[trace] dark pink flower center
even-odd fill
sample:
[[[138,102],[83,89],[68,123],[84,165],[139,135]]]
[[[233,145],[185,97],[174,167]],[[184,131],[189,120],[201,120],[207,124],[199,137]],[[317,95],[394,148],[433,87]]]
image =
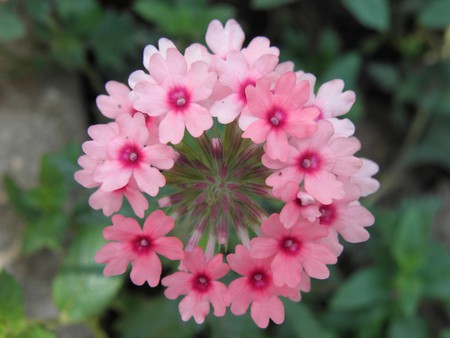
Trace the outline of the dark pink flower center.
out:
[[[250,275],[249,282],[252,288],[259,290],[261,290],[266,288],[270,285],[271,281],[271,277],[265,272],[267,271],[260,270],[256,270],[251,274]]]
[[[150,237],[146,236],[137,236],[132,243],[133,248],[134,252],[138,254],[142,254],[146,253],[150,250],[151,250],[152,245],[152,241]]]
[[[279,128],[283,126],[285,122],[286,116],[286,114],[283,109],[282,109],[278,107],[274,107],[268,112],[267,117],[268,121],[271,125],[271,126],[275,128]]]
[[[200,274],[195,275],[192,280],[192,288],[197,291],[201,293],[207,293],[211,286],[210,279],[207,275],[203,273],[198,273]]]
[[[169,105],[173,110],[178,111],[182,111],[188,108],[190,104],[190,95],[188,91],[185,87],[173,87],[168,93],[168,101]]]
[[[298,160],[298,164],[299,168],[302,172],[311,173],[320,170],[322,161],[320,156],[316,153],[311,151],[308,151],[299,156]]]
[[[247,79],[240,84],[240,88],[238,92],[238,98],[245,104],[247,103],[247,99],[245,91],[248,86],[255,86],[256,82],[254,80],[250,79]]]
[[[297,238],[290,236],[286,237],[284,237],[280,242],[281,249],[284,253],[288,254],[293,255],[297,254],[301,248],[301,241]]]
[[[330,225],[333,223],[337,216],[336,207],[332,204],[328,205],[322,205],[319,209],[321,215],[319,219],[320,224],[325,225]]]
[[[119,159],[125,167],[126,166],[134,166],[138,164],[142,158],[141,149],[139,148],[135,145],[130,143],[131,144],[125,144],[119,151],[118,155]]]

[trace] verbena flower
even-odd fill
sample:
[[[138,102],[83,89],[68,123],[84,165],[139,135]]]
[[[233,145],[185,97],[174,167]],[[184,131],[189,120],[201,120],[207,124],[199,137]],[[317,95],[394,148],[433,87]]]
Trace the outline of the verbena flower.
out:
[[[229,20],[224,26],[215,19],[206,31],[206,46],[196,43],[181,53],[172,41],[163,38],[158,41],[158,47],[148,44],[143,55],[144,70],[136,70],[130,76],[127,85],[112,81],[106,84],[107,95],[100,95],[97,100],[98,109],[112,122],[90,127],[88,133],[92,139],[83,144],[84,155],[79,158],[80,169],[74,177],[85,188],[96,189],[88,200],[92,208],[101,209],[106,216],[112,215],[112,225],[104,229],[104,238],[110,242],[102,247],[95,258],[98,263],[105,263],[104,276],[123,274],[131,262],[130,278],[137,286],[147,282],[152,288],[159,284],[162,268],[158,255],[180,261],[179,271],[163,278],[161,283],[167,287],[165,294],[170,300],[184,296],[179,305],[182,319],[203,323],[212,305],[214,316],[223,316],[228,306],[233,314],[239,316],[249,310],[257,326],[267,327],[270,320],[280,324],[284,319],[284,308],[280,296],[299,302],[302,292],[310,291],[310,278],[326,279],[329,275],[328,265],[336,262],[343,249],[341,241],[360,242],[370,238],[366,228],[375,222],[371,214],[358,200],[376,191],[380,184],[373,177],[379,169],[375,162],[355,156],[361,145],[354,135],[355,127],[350,120],[343,118],[355,101],[355,92],[344,89],[344,81],[336,80],[325,83],[314,94],[315,76],[296,69],[291,61],[278,63],[279,50],[265,37],[256,37],[244,48],[245,35],[236,20]],[[137,217],[146,219],[142,228],[135,219],[119,215],[125,196]],[[147,209],[157,203],[162,210]],[[219,280],[227,275],[229,286]],[[173,237],[164,237],[170,230]]]

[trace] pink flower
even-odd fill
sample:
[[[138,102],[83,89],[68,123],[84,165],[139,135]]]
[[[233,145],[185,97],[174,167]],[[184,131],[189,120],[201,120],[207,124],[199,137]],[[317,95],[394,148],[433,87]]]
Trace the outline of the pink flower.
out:
[[[273,258],[271,265],[274,284],[280,287],[284,285],[294,288],[301,282],[301,275],[303,268],[310,277],[321,279],[325,279],[329,277],[329,271],[326,264],[333,264],[337,262],[337,258],[331,249],[317,241],[326,237],[328,232],[326,228],[316,223],[298,223],[289,229],[286,229],[280,220],[278,214],[273,214],[263,222],[261,227],[262,231],[262,237],[252,238],[250,255],[255,259]]]
[[[328,227],[334,231],[338,232],[346,241],[353,243],[363,242],[369,239],[370,236],[368,232],[365,228],[372,225],[375,221],[373,216],[367,209],[360,205],[357,201],[360,197],[360,191],[357,185],[347,183],[345,186],[346,195],[341,199],[335,200],[330,204],[324,205],[319,205],[319,210],[321,213],[319,220],[320,224]]]
[[[286,228],[290,228],[300,220],[306,220],[313,222],[321,215],[313,197],[309,195],[300,189],[298,184],[294,182],[288,182],[285,184],[280,186],[273,190],[274,195],[279,197],[286,203],[280,212],[280,219]]]
[[[245,38],[244,32],[238,23],[233,19],[229,19],[223,27],[219,20],[213,20],[209,25],[205,37],[206,43],[212,52],[219,58],[224,58],[228,52],[233,51],[240,51]]]
[[[291,139],[292,146],[289,148],[288,157],[286,162],[274,161],[269,154],[263,154],[262,161],[266,167],[277,170],[266,179],[266,184],[273,187],[279,186],[291,181],[298,183],[304,182],[304,188],[307,193],[323,204],[330,204],[333,199],[339,199],[343,197],[345,193],[343,183],[339,180],[337,176],[349,177],[357,172],[361,166],[361,160],[352,155],[361,147],[359,142],[355,137],[347,138],[340,137],[332,140],[334,130],[332,126],[327,120],[322,120],[318,123],[319,127],[316,133],[305,139],[300,140],[295,138]]]
[[[110,241],[115,241],[106,244],[99,250],[95,256],[96,263],[106,263],[104,270],[104,275],[108,277],[123,274],[126,270],[129,263],[131,262],[132,266],[130,277],[133,283],[140,286],[146,282],[152,287],[158,286],[162,269],[161,263],[157,255],[161,255],[171,260],[183,259],[184,255],[182,243],[178,238],[164,236],[173,229],[174,223],[173,219],[165,215],[163,211],[157,210],[150,214],[144,223],[143,230],[140,226],[137,221],[132,218],[126,218],[120,215],[114,215],[112,218],[113,225],[106,227],[103,232],[104,238]]]
[[[132,114],[136,112],[131,102],[128,97],[130,90],[127,86],[121,83],[114,81],[108,81],[105,86],[107,91],[109,95],[102,95],[98,96],[96,101],[99,109],[103,115],[109,118],[114,119],[118,116],[125,113],[128,114]]]
[[[379,172],[379,166],[374,162],[368,159],[361,158],[362,164],[360,170],[351,177],[351,183],[357,184],[361,190],[361,196],[365,197],[375,192],[379,189],[380,184],[378,180],[374,179],[372,176]]]
[[[255,87],[249,86],[246,90],[248,108],[251,114],[255,116],[257,120],[249,125],[241,137],[246,138],[251,138],[254,143],[262,143],[266,140],[266,152],[269,157],[275,160],[287,161],[289,150],[288,138],[292,136],[299,138],[305,137],[313,133],[317,130],[317,126],[314,120],[319,113],[317,109],[313,107],[307,108],[302,107],[309,98],[309,84],[306,80],[296,85],[296,75],[292,71],[279,78],[272,93],[271,89],[271,85],[270,81],[264,78],[258,80]]]
[[[104,191],[100,188],[91,195],[89,199],[89,204],[94,210],[98,210],[102,209],[105,216],[109,216],[120,210],[123,202],[123,197],[125,196],[129,202],[134,212],[138,217],[143,218],[146,210],[148,209],[149,205],[147,200],[138,188],[135,180],[131,180],[125,187],[109,192]]]
[[[155,197],[161,187],[165,185],[165,179],[158,169],[169,169],[173,166],[175,154],[172,148],[166,145],[157,144],[146,146],[148,139],[148,131],[145,124],[145,118],[141,113],[137,113],[132,117],[126,113],[117,118],[117,125],[101,125],[90,127],[88,132],[94,140],[83,143],[83,148],[87,155],[95,159],[104,161],[94,170],[93,179],[101,184],[101,189],[107,193],[124,187],[134,178],[140,190]]]
[[[162,279],[161,284],[167,287],[164,293],[168,299],[175,299],[181,295],[186,295],[179,304],[179,310],[183,321],[188,321],[192,316],[198,324],[202,324],[210,310],[210,302],[213,307],[215,316],[224,316],[226,309],[226,305],[224,301],[224,296],[227,291],[227,287],[222,283],[216,280],[227,274],[229,268],[227,264],[223,263],[223,258],[222,254],[218,254],[207,261],[203,250],[197,247],[191,252],[186,252],[185,258],[182,262],[185,271],[175,273]]]
[[[160,142],[178,144],[183,139],[185,127],[194,138],[200,136],[214,124],[208,109],[201,105],[201,101],[206,100],[211,94],[217,78],[216,74],[209,71],[208,64],[202,61],[194,62],[189,69],[185,59],[176,48],[168,48],[165,59],[160,53],[154,53],[150,60],[150,72],[155,83],[149,82],[140,82],[136,84],[133,93],[135,108],[151,116],[161,116],[161,121],[159,125],[159,134]]]
[[[330,118],[340,116],[345,114],[348,112],[355,101],[355,93],[351,90],[343,92],[342,91],[344,87],[344,80],[336,79],[325,83],[321,85],[313,102],[312,101],[312,105],[320,109],[320,114],[319,118]]]
[[[251,257],[247,249],[240,245],[236,246],[235,254],[228,254],[227,260],[232,270],[243,276],[234,280],[230,283],[228,291],[225,297],[225,301],[231,304],[230,309],[234,315],[243,315],[251,304],[250,316],[260,328],[267,328],[270,319],[279,324],[284,321],[284,306],[278,296],[284,296],[296,301],[300,301],[300,294],[297,289],[285,287],[277,287],[273,282],[272,273],[270,267],[271,259],[255,259]]]
[[[220,123],[230,123],[240,114],[242,110],[247,104],[246,91],[247,86],[254,86],[257,80],[273,71],[278,62],[278,57],[268,54],[262,56],[255,61],[253,65],[249,64],[243,53],[237,52],[229,52],[225,60],[217,59],[215,65],[219,78],[219,83],[224,86],[230,88],[231,92],[228,96],[216,101],[211,108],[211,115],[217,117]]]

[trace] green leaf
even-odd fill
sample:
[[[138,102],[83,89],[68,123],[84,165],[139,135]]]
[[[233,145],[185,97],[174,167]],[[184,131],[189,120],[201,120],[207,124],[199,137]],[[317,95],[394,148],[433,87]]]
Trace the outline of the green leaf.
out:
[[[446,329],[442,331],[439,337],[442,338],[450,338],[450,329]]]
[[[324,328],[321,324],[308,309],[306,306],[301,303],[294,303],[291,301],[284,302],[285,306],[286,323],[290,325],[296,334],[296,337],[301,338],[332,338],[336,336]]]
[[[124,275],[120,276],[107,278],[102,273],[103,265],[97,265],[94,261],[94,255],[105,242],[102,235],[103,224],[87,224],[82,227],[71,246],[63,262],[62,267],[54,281],[53,288],[53,298],[55,303],[64,315],[74,320],[82,320],[100,313],[107,307],[114,298],[122,285]]]
[[[212,331],[209,337],[212,338],[237,337],[235,338],[256,338],[265,337],[264,330],[257,327],[253,321],[250,316],[249,311],[241,316],[236,316],[228,312],[222,317],[218,317],[210,316],[206,319],[206,323],[208,324]]]
[[[56,338],[56,335],[38,326],[33,326],[28,328],[17,337],[18,338]]]
[[[381,88],[387,91],[391,91],[395,89],[398,85],[400,80],[400,75],[398,69],[394,65],[383,63],[371,63],[367,69],[371,76]]]
[[[21,288],[18,282],[11,276],[4,271],[0,273],[0,337],[14,337],[17,332],[24,326],[24,318],[23,297]]]
[[[4,42],[19,39],[25,36],[25,27],[18,16],[4,4],[0,4],[0,42]]]
[[[29,222],[25,231],[22,250],[26,254],[30,254],[44,248],[53,249],[60,249],[62,244],[62,239],[66,229],[69,224],[69,219],[64,213],[58,212],[57,213],[45,214]]]
[[[434,299],[440,301],[442,300],[450,304],[450,254],[446,248],[440,243],[434,242],[429,245],[427,252],[427,261],[430,264],[426,264],[423,271],[424,281],[426,288],[424,288],[424,297]]]
[[[393,240],[392,252],[395,260],[398,265],[403,272],[414,272],[423,266],[425,259],[424,253],[429,243],[429,230],[433,219],[437,211],[441,204],[437,198],[430,197],[428,198],[405,200],[400,208],[397,220],[396,229]]]
[[[388,329],[388,338],[425,338],[429,337],[427,333],[426,323],[419,317],[413,317],[415,318],[407,319],[396,318],[390,322],[390,325]]]
[[[390,25],[390,11],[389,4],[388,0],[341,0],[342,4],[352,13],[359,22],[365,26],[382,32],[387,30]]]
[[[387,300],[389,296],[388,278],[385,276],[385,272],[376,268],[368,268],[363,270],[358,271],[343,283],[331,300],[331,307],[335,310],[358,310],[375,306],[379,306]]]
[[[176,302],[169,300],[164,297],[155,297],[149,300],[128,299],[125,303],[125,310],[116,324],[116,328],[121,332],[120,338],[140,338],[142,337],[149,338],[172,337],[183,338],[193,337],[197,327],[193,321],[185,322],[181,320]]]
[[[137,0],[133,6],[133,10],[141,17],[155,24],[162,32],[162,34],[175,38],[187,45],[193,40],[199,40],[204,38],[204,33],[210,21],[217,19],[222,22],[234,16],[234,8],[230,6],[222,4],[214,5],[209,5],[204,1],[200,0],[182,1],[178,1],[174,3],[170,1],[152,0]]]
[[[284,5],[293,3],[299,1],[297,0],[252,0],[251,3],[251,8],[255,10],[263,10],[274,9],[278,7],[280,7]]]
[[[425,8],[419,12],[419,22],[424,26],[428,28],[435,29],[439,29],[444,28],[450,24],[450,0],[436,0],[427,2]]]
[[[400,274],[395,278],[394,283],[396,288],[397,304],[404,317],[409,318],[416,314],[417,308],[421,299],[423,292],[424,287],[422,278],[417,274],[400,272]]]
[[[358,53],[351,52],[341,56],[325,73],[322,78],[323,82],[332,80],[337,78],[342,79],[345,83],[346,89],[355,89],[357,86],[357,78],[359,74],[362,62],[361,57]]]

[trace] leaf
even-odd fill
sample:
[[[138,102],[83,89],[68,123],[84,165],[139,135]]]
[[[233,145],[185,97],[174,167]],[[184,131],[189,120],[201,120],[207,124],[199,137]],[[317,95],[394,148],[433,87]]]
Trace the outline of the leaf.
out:
[[[188,322],[183,322],[178,311],[177,302],[169,300],[164,297],[155,297],[150,300],[128,299],[125,303],[125,310],[116,324],[116,328],[121,333],[120,337],[125,338],[139,338],[143,337],[148,338],[170,337],[183,338],[193,337],[197,329],[196,325],[192,320]]]
[[[426,338],[430,336],[428,336],[425,322],[419,317],[413,317],[415,318],[407,319],[396,318],[390,322],[390,325],[388,329],[388,333],[387,338]]]
[[[0,4],[0,42],[4,42],[9,41],[16,40],[24,37],[26,32],[25,27],[18,16],[4,4]]]
[[[427,252],[427,261],[431,264],[426,264],[422,272],[424,277],[424,282],[426,286],[424,289],[424,297],[447,302],[450,304],[450,254],[446,248],[440,243],[434,242],[429,245]]]
[[[360,70],[362,62],[360,55],[354,52],[349,53],[345,54],[335,61],[333,65],[326,71],[323,77],[323,82],[332,80],[337,78],[342,79],[345,83],[346,89],[354,89],[357,87],[356,83]]]
[[[28,328],[17,337],[18,338],[56,338],[56,335],[51,332],[48,331],[39,326],[33,326]]]
[[[400,272],[395,279],[394,282],[396,289],[397,300],[396,303],[405,318],[410,318],[416,314],[417,308],[421,299],[423,292],[424,287],[422,278],[416,274]]]
[[[395,66],[391,64],[381,63],[370,63],[367,69],[371,76],[381,88],[387,91],[392,91],[397,87],[400,80],[400,75],[398,70]]]
[[[62,239],[66,229],[69,224],[69,219],[64,213],[58,212],[57,213],[45,214],[29,222],[25,231],[22,250],[26,254],[30,254],[44,248],[53,249],[60,249],[62,244]]]
[[[436,0],[432,1],[426,2],[426,6],[419,13],[418,19],[421,24],[426,27],[432,29],[439,29],[444,28],[450,24],[450,0]]]
[[[389,296],[389,288],[388,279],[384,271],[374,267],[361,270],[357,272],[344,282],[337,291],[331,300],[331,308],[335,310],[358,310],[375,306],[379,306],[387,300]]]
[[[94,255],[105,242],[102,235],[102,224],[87,224],[82,226],[80,231],[71,245],[60,270],[54,281],[53,288],[53,298],[55,303],[64,315],[74,320],[82,320],[88,317],[100,314],[110,303],[114,298],[122,285],[124,276],[111,277],[109,278],[103,276],[102,272],[103,266],[97,265],[94,261]]]
[[[257,327],[251,318],[248,310],[244,315],[240,316],[236,316],[228,312],[223,317],[217,318],[219,317],[209,316],[206,322],[211,329],[211,333],[210,338],[222,338],[226,337],[247,338],[258,338],[265,337],[264,330]]]
[[[415,272],[424,264],[425,260],[424,253],[429,243],[429,230],[433,219],[441,203],[437,198],[431,197],[427,198],[426,197],[419,199],[412,199],[404,201],[400,208],[397,220],[396,229],[393,240],[392,253],[395,260],[402,271],[407,272]]]
[[[294,303],[290,301],[284,302],[285,306],[286,323],[292,326],[297,338],[332,338],[336,336],[325,329],[321,324],[308,309],[306,306],[301,303]]]
[[[255,10],[263,10],[274,9],[281,6],[293,3],[299,1],[297,0],[252,0],[251,3],[251,8]]]
[[[341,0],[342,4],[351,12],[360,23],[369,28],[377,30],[381,32],[385,31],[389,28],[390,24],[390,11],[389,4],[388,0]]]
[[[24,326],[24,316],[23,297],[21,288],[18,282],[10,275],[4,271],[0,273],[0,337],[14,337],[17,332]]]

